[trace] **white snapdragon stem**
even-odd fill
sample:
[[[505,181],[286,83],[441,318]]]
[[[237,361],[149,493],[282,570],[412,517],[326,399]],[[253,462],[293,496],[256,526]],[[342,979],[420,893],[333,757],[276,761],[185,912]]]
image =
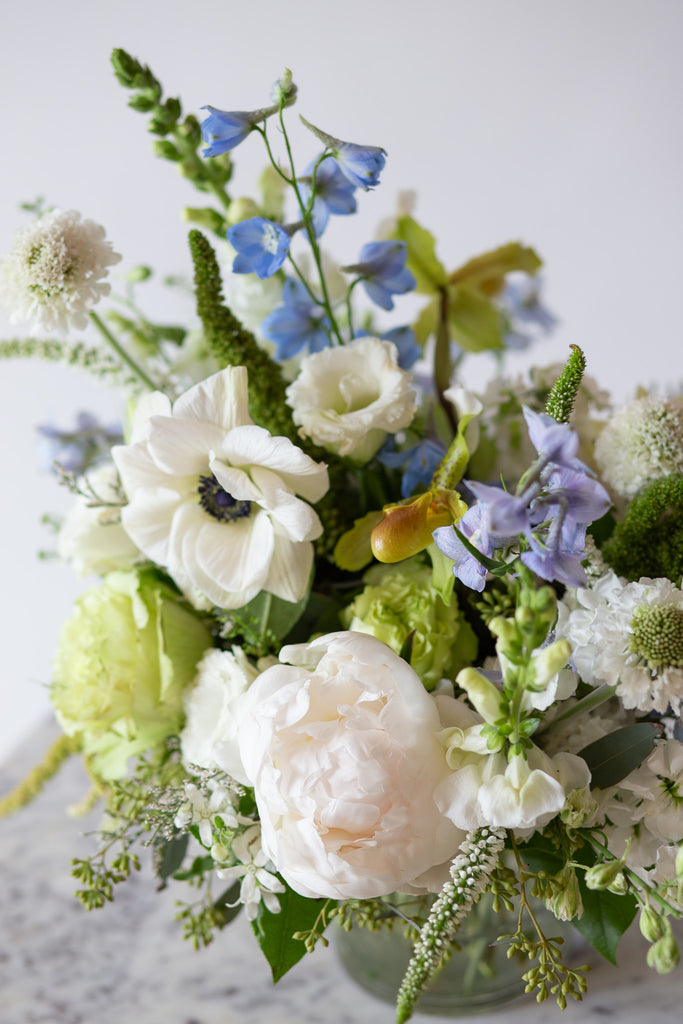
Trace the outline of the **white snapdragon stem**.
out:
[[[461,852],[453,861],[450,868],[451,880],[446,883],[431,909],[428,919],[422,928],[397,997],[397,1024],[404,1024],[412,1015],[416,1003],[422,991],[440,967],[448,950],[450,942],[459,925],[483,892],[497,863],[504,844],[505,830],[483,827],[470,833],[460,846]]]

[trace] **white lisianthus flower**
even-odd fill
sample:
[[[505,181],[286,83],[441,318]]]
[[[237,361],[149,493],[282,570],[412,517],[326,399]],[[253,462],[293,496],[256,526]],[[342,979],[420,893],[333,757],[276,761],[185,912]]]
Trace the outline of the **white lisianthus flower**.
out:
[[[185,762],[209,769],[220,769],[242,784],[249,784],[238,752],[236,702],[258,676],[258,670],[253,667],[241,649],[234,646],[231,652],[214,649],[208,651],[197,666],[197,676],[193,687],[185,698],[186,723],[180,738],[182,755]]]
[[[129,568],[140,555],[140,551],[121,525],[118,505],[121,499],[117,470],[112,463],[107,463],[90,470],[80,485],[88,491],[79,495],[64,520],[59,531],[57,548],[60,558],[70,563],[79,576],[104,575],[115,570]]]
[[[105,280],[109,267],[122,260],[105,238],[104,228],[90,220],[82,220],[79,212],[54,210],[19,232],[12,250],[0,263],[0,299],[12,323],[28,323],[39,329],[64,332],[71,326],[82,330],[88,325],[87,313],[111,288]]]
[[[622,497],[631,498],[642,488],[669,474],[683,472],[683,399],[679,397],[672,398],[645,396],[618,410],[607,423],[598,437],[595,446],[595,459],[604,482]]]
[[[195,588],[217,606],[228,609],[244,606],[263,589],[293,603],[305,595],[313,560],[312,541],[322,533],[321,521],[308,503],[319,501],[329,486],[326,466],[315,462],[287,438],[271,436],[266,430],[253,424],[248,413],[246,367],[229,367],[190,388],[173,404],[162,394],[150,395],[133,423],[133,444],[113,448],[112,454],[130,503],[122,509],[122,522],[127,532],[150,559],[165,567],[184,590]]]
[[[293,408],[293,420],[301,429],[301,433],[323,447],[342,456],[348,456],[360,463],[367,462],[381,446],[388,432],[393,433],[411,424],[417,405],[411,374],[398,366],[398,353],[393,343],[372,337],[361,337],[345,345],[323,349],[302,359],[300,374],[287,389],[287,402]]]
[[[438,810],[432,794],[448,773],[444,749],[437,737],[441,727],[437,706],[409,665],[377,638],[349,631],[321,636],[309,644],[284,647],[279,656],[285,663],[264,671],[242,698],[239,738],[241,758],[255,794],[263,831],[263,848],[292,889],[307,897],[371,898],[402,890],[455,855],[464,836]]]

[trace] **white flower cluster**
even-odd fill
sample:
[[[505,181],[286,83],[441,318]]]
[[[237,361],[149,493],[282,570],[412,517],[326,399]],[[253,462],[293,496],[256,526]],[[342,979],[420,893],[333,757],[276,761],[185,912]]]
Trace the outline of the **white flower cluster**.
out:
[[[683,398],[671,398],[645,396],[618,410],[610,419],[600,434],[595,445],[595,458],[604,482],[623,498],[631,498],[642,488],[669,474],[683,472]]]
[[[584,681],[591,684],[605,683],[616,686],[616,693],[625,708],[666,713],[670,706],[677,715],[683,704],[683,591],[666,578],[654,579],[644,578],[637,582],[626,583],[610,570],[589,588],[569,591],[558,605],[558,619],[556,634],[567,638],[572,646],[575,667]]]
[[[111,288],[105,280],[109,267],[119,262],[121,258],[106,239],[104,229],[90,219],[83,220],[78,212],[54,210],[18,233],[13,250],[0,263],[0,301],[7,310],[11,322],[31,324],[38,329],[65,332],[70,327],[82,329],[88,325],[87,313]]]

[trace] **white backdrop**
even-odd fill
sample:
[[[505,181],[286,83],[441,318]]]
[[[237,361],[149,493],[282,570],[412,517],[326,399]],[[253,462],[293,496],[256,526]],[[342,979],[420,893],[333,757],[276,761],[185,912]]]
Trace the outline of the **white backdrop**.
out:
[[[541,363],[563,357],[571,341],[584,347],[591,372],[623,399],[641,382],[680,380],[680,276],[683,269],[683,226],[681,193],[683,64],[680,59],[683,7],[678,0],[441,0],[323,3],[318,0],[119,0],[109,5],[83,0],[28,0],[5,11],[0,39],[1,127],[0,251],[26,219],[16,204],[44,195],[51,204],[76,209],[103,224],[127,267],[145,260],[164,273],[189,272],[181,206],[196,203],[196,195],[169,164],[152,159],[144,116],[130,111],[108,64],[110,50],[120,45],[150,65],[171,95],[180,95],[188,112],[208,103],[226,109],[252,109],[266,102],[270,85],[286,64],[300,87],[299,111],[340,138],[386,147],[389,157],[380,189],[361,198],[361,216],[336,221],[325,240],[342,262],[352,262],[380,219],[393,211],[399,190],[418,188],[417,217],[438,234],[440,255],[449,266],[499,243],[518,238],[535,246],[546,261],[547,301],[562,322],[553,339],[532,355]],[[63,510],[70,500],[42,470],[34,425],[49,421],[68,427],[79,408],[115,414],[117,400],[82,375],[48,366],[7,363],[0,366],[2,574],[0,689],[0,754],[8,752],[46,712],[51,655],[58,629],[80,587],[67,569],[37,561],[35,552],[51,540],[38,523],[43,512]],[[256,137],[238,150],[237,193],[264,160]],[[172,317],[163,293],[150,286],[150,313]],[[316,146],[303,131],[296,135],[308,158]],[[17,334],[0,318],[0,333]]]

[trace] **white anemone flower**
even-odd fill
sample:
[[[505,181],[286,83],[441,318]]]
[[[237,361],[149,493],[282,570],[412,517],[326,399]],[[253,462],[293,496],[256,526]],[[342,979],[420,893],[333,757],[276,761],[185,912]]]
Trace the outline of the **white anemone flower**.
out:
[[[57,209],[45,215],[18,233],[13,249],[0,263],[0,298],[12,323],[27,323],[46,331],[66,331],[69,326],[84,329],[88,323],[87,313],[111,288],[104,280],[110,266],[122,260],[105,238],[104,228],[91,220],[85,219],[76,211],[62,211]]]
[[[287,402],[293,408],[293,420],[301,429],[301,433],[327,449],[361,463],[367,462],[381,446],[388,433],[395,433],[411,423],[416,410],[416,396],[412,386],[412,375],[398,366],[398,353],[393,343],[372,337],[361,337],[345,345],[324,349],[303,358],[298,378],[287,388]]]
[[[315,462],[287,438],[274,437],[251,421],[248,413],[247,368],[230,366],[189,389],[173,404],[159,392],[149,396],[134,421],[133,444],[115,447],[112,453],[129,501],[122,511],[122,524],[143,553],[167,570],[183,589],[195,588],[217,606],[228,609],[243,607],[263,589],[291,603],[303,599],[314,559],[312,541],[322,534],[320,519],[308,503],[319,501],[329,487],[326,465]]]

